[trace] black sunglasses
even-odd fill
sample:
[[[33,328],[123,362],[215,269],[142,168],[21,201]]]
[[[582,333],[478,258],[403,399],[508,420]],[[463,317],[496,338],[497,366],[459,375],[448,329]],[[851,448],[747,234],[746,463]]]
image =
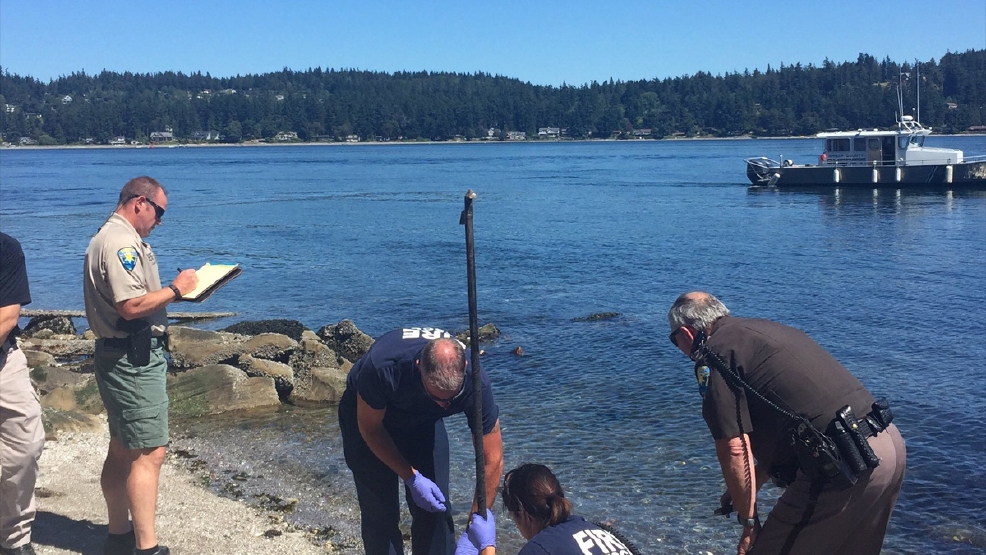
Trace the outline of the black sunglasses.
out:
[[[676,337],[681,330],[683,328],[678,328],[676,329],[670,333],[668,337],[671,343],[676,347],[678,346],[676,339]]]
[[[464,394],[467,380],[464,378],[462,384],[460,388],[456,394],[451,397],[447,398],[443,398],[432,395],[425,387],[425,392],[428,396],[430,398],[441,405],[446,406],[451,405],[452,402],[457,399]]]
[[[160,221],[163,217],[165,213],[165,209],[161,207],[151,200],[145,196],[144,199],[147,202],[154,208],[157,221]]]
[[[422,382],[422,388],[428,397],[445,408],[451,405],[452,402],[462,396],[465,392],[466,388],[466,384],[468,381],[468,365],[465,365],[463,369],[463,380],[457,393],[451,397],[447,398],[443,398],[432,395],[424,385]],[[424,378],[423,373],[422,374],[422,378]]]
[[[165,213],[165,209],[161,207],[144,195],[132,195],[124,202],[128,202],[135,198],[143,198],[147,202],[154,208],[155,212],[156,219],[160,221],[163,217]]]

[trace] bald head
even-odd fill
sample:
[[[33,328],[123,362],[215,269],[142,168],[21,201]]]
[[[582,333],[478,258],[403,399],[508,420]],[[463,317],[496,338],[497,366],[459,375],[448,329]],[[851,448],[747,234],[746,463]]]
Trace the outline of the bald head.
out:
[[[420,368],[425,382],[436,389],[447,392],[460,390],[464,381],[466,360],[463,346],[458,340],[450,338],[441,338],[430,341],[423,349],[420,356]]]
[[[715,321],[730,314],[728,308],[714,296],[706,292],[700,291],[695,291],[681,294],[675,301],[668,313],[668,322],[671,329],[675,330],[683,327],[687,327],[697,330],[708,330]]]

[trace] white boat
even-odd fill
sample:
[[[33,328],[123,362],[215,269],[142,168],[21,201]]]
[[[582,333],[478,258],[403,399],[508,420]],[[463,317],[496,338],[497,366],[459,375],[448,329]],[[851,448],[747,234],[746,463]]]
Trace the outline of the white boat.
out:
[[[924,127],[911,116],[903,116],[898,119],[896,128],[827,132],[818,133],[816,137],[824,140],[824,148],[816,164],[796,164],[790,160],[774,160],[764,157],[746,159],[748,177],[754,186],[781,187],[818,186],[829,185],[853,187],[920,187],[943,188],[961,187],[986,188],[986,156],[966,157],[962,150],[923,146],[932,129]],[[898,86],[899,113],[903,113],[902,97]]]

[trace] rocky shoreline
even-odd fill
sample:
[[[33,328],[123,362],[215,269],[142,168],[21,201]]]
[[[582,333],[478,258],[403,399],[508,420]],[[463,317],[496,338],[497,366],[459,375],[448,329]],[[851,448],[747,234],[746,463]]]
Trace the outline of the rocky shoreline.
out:
[[[348,319],[313,331],[290,319],[238,323],[217,332],[172,324],[168,337],[170,360],[167,383],[173,436],[162,476],[159,506],[159,537],[177,553],[362,553],[355,493],[344,471],[330,480],[312,480],[310,469],[279,469],[274,461],[261,471],[243,470],[257,449],[276,451],[280,444],[284,414],[293,410],[332,413],[344,389],[349,369],[369,348],[373,340]],[[92,359],[96,341],[89,330],[77,335],[71,316],[46,314],[32,318],[17,341],[26,356],[40,397],[47,440],[38,487],[39,515],[33,535],[38,554],[99,553],[105,532],[105,509],[97,480],[108,440],[104,411],[95,382]],[[242,426],[251,418],[270,418],[275,431],[265,438],[227,433],[222,427]],[[481,327],[480,340],[488,340],[500,334],[493,324]],[[202,434],[194,425],[208,421],[211,431]],[[467,342],[468,331],[458,337]],[[341,462],[341,452],[332,455]]]

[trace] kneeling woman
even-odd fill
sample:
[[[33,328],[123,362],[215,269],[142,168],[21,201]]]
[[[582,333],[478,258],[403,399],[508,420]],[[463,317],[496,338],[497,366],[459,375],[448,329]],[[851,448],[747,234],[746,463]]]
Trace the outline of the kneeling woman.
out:
[[[636,551],[609,532],[572,513],[573,505],[564,495],[562,487],[550,469],[541,464],[526,464],[506,473],[502,493],[503,504],[522,535],[529,542],[520,550],[519,555],[635,555]],[[495,526],[491,512],[487,511],[486,519],[475,513],[468,532],[464,533],[458,543],[455,555],[474,555],[479,552],[488,555],[495,553]]]

